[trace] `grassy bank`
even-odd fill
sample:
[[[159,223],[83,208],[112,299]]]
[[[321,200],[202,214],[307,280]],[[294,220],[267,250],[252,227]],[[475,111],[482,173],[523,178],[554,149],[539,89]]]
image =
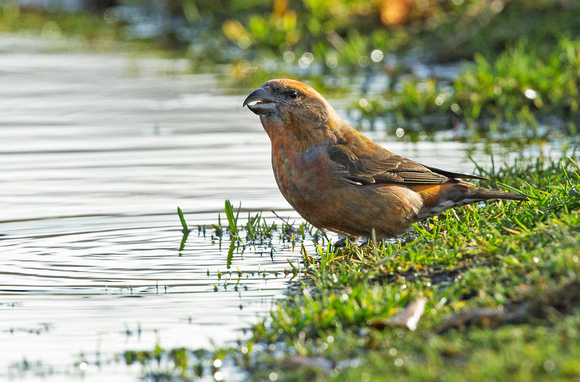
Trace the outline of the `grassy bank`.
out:
[[[147,376],[154,379],[162,375],[174,380],[187,380],[220,372],[221,365],[236,365],[250,380],[359,380],[363,381],[396,380],[572,380],[580,378],[580,262],[580,168],[573,159],[524,162],[487,171],[478,167],[477,174],[490,179],[485,185],[525,193],[531,200],[521,203],[501,202],[452,210],[414,226],[413,232],[396,241],[363,247],[334,248],[331,242],[302,226],[299,233],[286,224],[277,227],[267,222],[235,225],[235,212],[229,206],[230,228],[219,227],[221,234],[238,246],[247,245],[261,236],[281,235],[296,242],[297,251],[302,240],[314,240],[317,250],[308,252],[302,247],[303,265],[290,264],[284,272],[294,279],[287,298],[280,301],[267,317],[253,327],[251,339],[232,349],[218,349],[215,353],[178,349],[158,349],[154,352],[128,353],[128,360],[144,363]],[[150,366],[160,361],[165,365],[162,374]]]
[[[380,123],[394,133],[398,129],[402,129],[413,138],[418,134],[453,129],[457,139],[477,140],[484,136],[496,141],[515,140],[525,144],[535,141],[552,140],[562,137],[577,137],[577,127],[580,123],[578,100],[580,85],[580,41],[564,39],[547,52],[540,53],[536,44],[524,41],[493,58],[487,58],[477,53],[474,61],[457,67],[457,76],[451,80],[434,77],[422,78],[405,74],[393,75],[394,82],[379,94],[361,95],[361,99],[351,105],[351,114],[358,124],[373,127]]]
[[[530,196],[530,201],[523,203],[496,203],[483,207],[474,206],[448,212],[415,227],[415,234],[400,242],[373,247],[336,250],[330,247],[320,248],[317,254],[304,254],[305,263],[312,263],[306,280],[300,282],[300,293],[292,294],[278,305],[268,318],[254,328],[254,338],[249,348],[260,350],[238,359],[257,380],[275,377],[279,380],[382,380],[386,378],[398,380],[509,380],[575,379],[580,377],[580,240],[580,198],[578,186],[580,170],[574,161],[566,158],[560,162],[524,164],[501,168],[491,174],[480,169],[479,174],[490,178],[490,185],[518,190]],[[424,313],[415,331],[410,330],[409,317],[417,317],[417,301],[426,303]]]

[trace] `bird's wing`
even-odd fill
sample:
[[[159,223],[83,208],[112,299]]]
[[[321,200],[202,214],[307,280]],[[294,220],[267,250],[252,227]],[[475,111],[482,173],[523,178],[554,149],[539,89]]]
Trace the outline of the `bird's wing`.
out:
[[[445,176],[449,178],[458,179],[464,179],[483,180],[487,180],[489,179],[473,175],[464,174],[452,172],[428,166],[423,166],[430,170],[437,173]]]
[[[340,140],[329,147],[328,152],[330,159],[338,164],[344,177],[350,181],[361,184],[386,183],[431,184],[440,184],[454,182],[458,179],[484,179],[475,176],[450,172],[426,166],[392,153],[371,141],[358,135],[358,132],[354,132],[354,139]]]

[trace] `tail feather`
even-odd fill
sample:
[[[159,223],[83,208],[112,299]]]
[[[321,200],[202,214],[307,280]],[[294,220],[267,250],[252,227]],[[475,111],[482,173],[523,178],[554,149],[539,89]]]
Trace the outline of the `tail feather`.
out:
[[[498,190],[493,190],[484,188],[474,187],[471,191],[466,197],[470,199],[475,199],[480,201],[487,200],[498,199],[509,200],[524,201],[529,200],[527,196],[514,193],[511,193]]]
[[[421,218],[431,217],[445,210],[452,208],[483,201],[503,199],[507,200],[524,201],[529,199],[526,196],[514,193],[471,186],[463,183],[457,184],[450,184],[427,188],[418,191],[423,198],[424,203],[418,215]]]

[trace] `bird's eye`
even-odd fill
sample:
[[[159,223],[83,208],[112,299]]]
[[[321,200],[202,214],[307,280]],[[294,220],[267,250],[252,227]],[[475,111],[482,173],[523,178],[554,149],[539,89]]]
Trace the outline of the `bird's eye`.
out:
[[[289,93],[289,97],[293,99],[296,99],[298,95],[297,91],[292,91],[290,92]]]

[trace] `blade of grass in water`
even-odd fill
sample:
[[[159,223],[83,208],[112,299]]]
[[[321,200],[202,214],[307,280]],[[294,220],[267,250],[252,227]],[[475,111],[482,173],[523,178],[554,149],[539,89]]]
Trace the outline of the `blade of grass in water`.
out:
[[[225,211],[231,233],[235,236],[239,238],[238,224],[238,220],[239,214],[241,208],[241,204],[235,216],[234,217],[234,213],[233,206],[229,200],[225,200]]]
[[[182,211],[178,206],[177,209],[178,215],[179,217],[182,225],[183,231],[182,229],[183,235],[180,245],[179,252],[179,256],[182,256],[181,251],[183,251],[186,242],[190,232],[191,232],[187,224]]]
[[[179,216],[182,226],[184,234],[186,232],[190,233],[188,232],[192,231],[189,229],[185,219],[182,210],[181,211],[180,207],[177,207],[178,216]]]

